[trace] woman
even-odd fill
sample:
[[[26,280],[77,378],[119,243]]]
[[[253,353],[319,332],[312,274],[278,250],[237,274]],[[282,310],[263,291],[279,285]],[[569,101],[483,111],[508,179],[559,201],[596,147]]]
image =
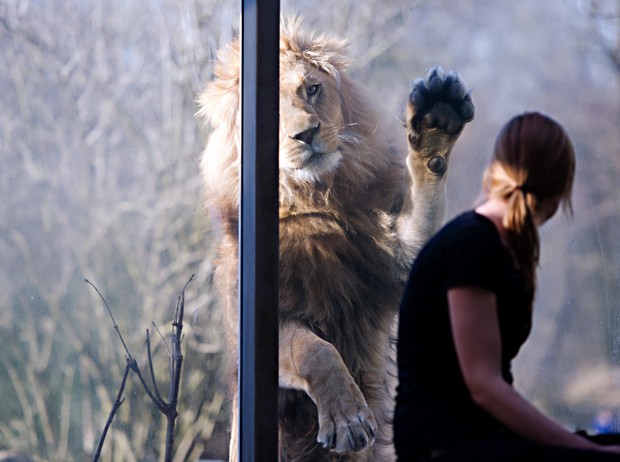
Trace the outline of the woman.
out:
[[[620,446],[603,446],[567,430],[544,415],[512,388],[511,361],[529,335],[539,251],[538,227],[550,218],[562,203],[569,211],[575,167],[575,154],[570,140],[558,122],[538,113],[527,113],[514,118],[505,125],[497,139],[492,160],[483,177],[484,202],[473,211],[466,212],[449,223],[424,247],[414,264],[401,306],[398,346],[399,383],[394,425],[395,443],[399,461],[581,461],[588,462],[620,460]]]

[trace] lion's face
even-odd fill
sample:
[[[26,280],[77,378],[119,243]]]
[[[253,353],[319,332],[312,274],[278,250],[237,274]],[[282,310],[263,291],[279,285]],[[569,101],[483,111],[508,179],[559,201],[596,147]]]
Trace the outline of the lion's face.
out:
[[[279,154],[280,168],[285,174],[302,181],[318,181],[335,171],[341,159],[339,134],[344,127],[340,93],[335,78],[298,57],[282,55],[281,59],[280,80],[280,143]]]
[[[284,25],[280,39],[280,119],[279,140],[280,204],[297,203],[306,199],[314,200],[313,192],[324,193],[335,181],[346,182],[348,192],[356,195],[355,188],[363,189],[368,181],[375,179],[376,172],[384,169],[390,161],[385,153],[390,151],[377,124],[377,116],[365,94],[346,74],[348,60],[344,53],[345,43],[337,39],[303,33],[296,21]],[[239,207],[240,191],[237,186],[240,163],[240,44],[236,41],[220,52],[214,78],[200,96],[198,115],[205,118],[212,128],[201,164],[208,191],[208,202],[220,209],[235,210]]]

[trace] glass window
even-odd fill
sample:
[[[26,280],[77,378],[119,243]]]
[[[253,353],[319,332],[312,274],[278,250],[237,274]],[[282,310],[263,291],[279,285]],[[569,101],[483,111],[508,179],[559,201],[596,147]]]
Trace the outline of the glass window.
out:
[[[221,315],[211,284],[214,249],[222,228],[205,210],[198,160],[208,132],[195,117],[197,95],[212,74],[216,51],[238,32],[240,10],[236,2],[185,0],[140,1],[136,0],[36,1],[8,0],[0,5],[0,334],[0,450],[9,449],[52,462],[90,459],[116,396],[125,365],[124,352],[101,300],[83,280],[88,277],[106,297],[130,350],[148,376],[145,340],[149,328],[158,385],[167,394],[168,364],[166,344],[177,296],[193,272],[197,275],[186,291],[185,357],[176,448],[180,458],[226,458],[229,405],[227,392],[226,343],[220,327]],[[477,119],[466,128],[451,156],[446,219],[473,205],[479,193],[481,175],[499,127],[513,114],[533,109],[548,113],[564,124],[579,150],[572,219],[560,215],[542,228],[542,255],[533,333],[515,366],[516,386],[544,410],[571,428],[604,431],[618,428],[620,396],[620,102],[619,2],[612,0],[524,0],[513,2],[435,0],[347,2],[284,0],[282,12],[303,14],[305,27],[349,37],[352,75],[364,84],[383,111],[396,140],[403,134],[398,119],[411,82],[437,64],[460,73],[473,91]],[[101,460],[158,460],[163,450],[164,422],[132,375]]]

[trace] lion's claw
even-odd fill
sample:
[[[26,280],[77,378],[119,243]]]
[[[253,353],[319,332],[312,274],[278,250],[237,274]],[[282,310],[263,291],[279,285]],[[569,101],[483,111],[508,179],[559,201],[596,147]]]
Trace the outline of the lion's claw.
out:
[[[338,403],[329,415],[324,419],[321,415],[319,419],[320,426],[317,440],[324,448],[332,450],[338,453],[356,452],[364,449],[374,444],[375,437],[377,429],[377,425],[372,413],[365,404],[360,403],[354,404],[345,398],[344,402]]]

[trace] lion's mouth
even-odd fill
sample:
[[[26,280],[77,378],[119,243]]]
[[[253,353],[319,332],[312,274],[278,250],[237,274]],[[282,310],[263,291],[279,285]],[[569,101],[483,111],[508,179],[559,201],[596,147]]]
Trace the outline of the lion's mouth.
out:
[[[327,152],[318,150],[308,149],[302,153],[298,153],[297,161],[288,165],[289,169],[293,171],[294,176],[305,181],[314,181],[321,180],[323,175],[333,173],[337,168],[342,158],[342,153],[338,150]],[[286,169],[287,166],[285,164],[281,166]]]
[[[328,156],[334,153],[326,153],[326,152],[310,150],[309,154],[306,158],[304,163],[304,167],[314,164],[318,163],[323,162],[325,157]]]
[[[340,150],[336,150],[328,152],[317,150],[312,150],[306,158],[303,168],[318,168],[322,169],[328,167],[329,169],[337,167],[339,162],[342,157]]]

